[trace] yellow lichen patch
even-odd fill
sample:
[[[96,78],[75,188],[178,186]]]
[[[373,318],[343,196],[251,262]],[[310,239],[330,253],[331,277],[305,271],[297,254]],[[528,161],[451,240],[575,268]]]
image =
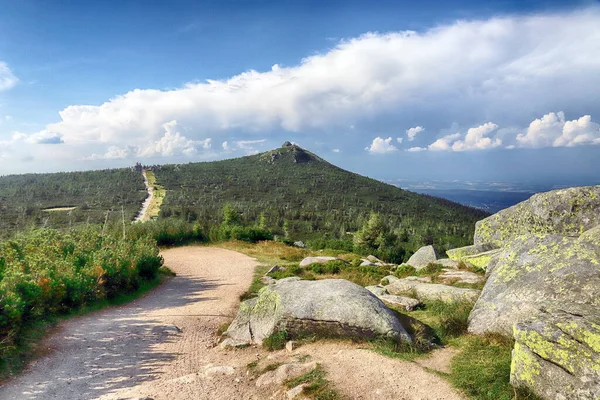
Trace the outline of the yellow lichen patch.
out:
[[[540,366],[538,361],[534,355],[524,346],[517,342],[515,345],[512,353],[511,370],[512,381],[517,380],[526,384],[531,387],[535,386],[536,377],[540,375]],[[518,383],[517,381],[512,383]]]

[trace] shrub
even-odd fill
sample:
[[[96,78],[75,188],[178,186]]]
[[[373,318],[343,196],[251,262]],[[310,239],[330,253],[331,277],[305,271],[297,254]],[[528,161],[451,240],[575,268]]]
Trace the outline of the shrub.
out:
[[[52,314],[66,312],[90,302],[115,296],[138,288],[142,280],[154,278],[163,261],[153,240],[146,235],[136,239],[127,239],[109,234],[103,234],[99,227],[90,226],[73,229],[65,233],[49,229],[42,229],[19,235],[12,240],[0,244],[0,354],[19,339],[19,334],[24,324]]]

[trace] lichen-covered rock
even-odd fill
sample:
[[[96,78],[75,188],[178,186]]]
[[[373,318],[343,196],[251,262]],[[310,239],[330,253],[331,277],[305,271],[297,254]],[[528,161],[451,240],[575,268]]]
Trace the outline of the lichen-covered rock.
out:
[[[488,332],[497,332],[508,336],[512,335],[513,324],[525,321],[540,314],[542,309],[551,309],[577,305],[585,305],[593,307],[600,307],[600,248],[587,241],[556,235],[525,236],[514,239],[490,264],[487,272],[488,278],[482,293],[469,317],[469,332],[477,334]]]
[[[543,312],[534,320],[516,324],[514,328],[515,348],[514,346],[511,368],[511,382],[514,386],[527,387],[539,396],[546,399],[585,399],[594,400],[600,398],[600,318],[596,316],[592,318],[581,317],[581,309],[574,313],[556,310],[550,313]],[[589,314],[595,310],[588,310],[582,313]]]
[[[425,301],[433,301],[438,300],[448,302],[464,300],[475,302],[479,296],[480,290],[460,288],[441,284],[424,283],[408,279],[402,279],[392,276],[387,276],[381,281],[387,281],[386,290],[393,295],[402,295],[413,294],[418,300]]]
[[[600,247],[600,225],[597,226],[585,232],[580,236],[578,240],[581,242],[587,242],[597,246]]]
[[[432,245],[422,247],[410,257],[406,264],[407,264],[417,269],[420,269],[426,266],[430,263],[435,263],[438,258],[437,254]]]
[[[363,338],[386,337],[400,340],[411,341],[410,337],[393,312],[371,293],[362,287],[345,280],[291,281],[285,279],[261,289],[258,297],[241,303],[239,313],[225,334],[232,339],[260,344],[267,337],[276,332],[285,330],[289,336],[294,337],[305,335],[322,335],[330,337],[359,337]]]
[[[451,260],[456,260],[460,261],[465,257],[475,255],[481,253],[487,252],[498,248],[498,245],[492,243],[486,242],[458,248],[447,250],[446,253]]]
[[[463,257],[462,261],[473,266],[485,271],[494,258],[500,255],[503,249],[495,249],[489,251],[477,254],[467,256]]]
[[[302,260],[299,265],[300,267],[304,267],[308,266],[312,264],[325,264],[332,261],[344,261],[340,259],[335,257],[321,256],[316,256],[314,257],[307,257]]]
[[[480,221],[476,225],[474,244],[491,243],[502,246],[507,242],[518,236],[526,234],[556,234],[576,237],[588,230],[600,224],[600,186],[588,186],[571,188],[536,194],[529,199]]]

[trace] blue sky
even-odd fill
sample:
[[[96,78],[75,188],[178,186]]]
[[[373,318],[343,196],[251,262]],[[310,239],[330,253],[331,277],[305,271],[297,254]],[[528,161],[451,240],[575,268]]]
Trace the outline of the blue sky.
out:
[[[596,1],[288,1],[99,1],[0,1],[0,174],[91,169],[132,165],[137,161],[153,164],[215,160],[245,155],[277,147],[288,139],[347,169],[384,180],[512,181],[541,183],[550,185],[600,183],[600,3]]]

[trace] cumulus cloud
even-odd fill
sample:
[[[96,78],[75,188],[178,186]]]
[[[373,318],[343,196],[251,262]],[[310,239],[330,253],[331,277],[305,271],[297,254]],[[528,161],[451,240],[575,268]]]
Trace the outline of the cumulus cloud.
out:
[[[406,130],[406,133],[409,141],[413,141],[415,139],[416,135],[424,131],[424,128],[421,126],[417,126]]]
[[[392,143],[392,138],[390,137],[384,139],[380,137],[376,137],[372,142],[371,145],[366,147],[365,150],[373,154],[384,154],[394,152],[398,150]]]
[[[399,137],[398,139],[397,137],[397,141],[400,145],[403,141],[403,138]]]
[[[452,149],[452,144],[460,139],[463,136],[459,133],[447,135],[437,140],[428,146],[428,149],[434,151],[444,151]]]
[[[16,77],[8,66],[7,63],[0,61],[0,91],[7,90],[15,86],[19,81],[17,77]]]
[[[424,147],[412,147],[406,150],[409,152],[418,152],[425,151],[428,149]]]
[[[452,148],[453,151],[458,151],[481,150],[492,149],[501,146],[502,142],[501,138],[493,138],[487,137],[498,129],[498,125],[491,122],[489,122],[480,126],[469,129],[463,140],[459,140],[453,143]]]
[[[331,151],[335,153],[339,153],[342,151],[339,149],[335,148]]]
[[[460,133],[458,133],[447,135],[437,140],[428,146],[429,150],[436,151],[463,151],[484,150],[496,148],[502,145],[502,140],[496,137],[492,138],[488,136],[498,130],[498,125],[491,122],[489,122],[477,127],[470,128],[464,136]]]
[[[353,126],[364,128],[374,115],[392,116],[417,104],[425,104],[427,114],[452,113],[452,118],[460,123],[468,123],[484,114],[498,110],[515,118],[539,111],[540,105],[585,103],[588,107],[599,106],[596,81],[600,58],[600,8],[591,8],[568,13],[504,17],[485,20],[461,21],[420,32],[405,31],[382,34],[371,33],[340,42],[328,52],[307,57],[299,65],[286,67],[275,65],[270,70],[262,72],[251,70],[224,80],[210,80],[171,90],[135,90],[115,97],[100,105],[72,105],[59,112],[60,121],[47,126],[46,130],[58,133],[66,143],[102,143],[106,145],[135,145],[160,140],[164,123],[176,120],[191,133],[186,139],[193,141],[206,137],[230,136],[232,132],[250,134],[286,131],[303,132],[328,130]],[[481,139],[476,145],[493,146],[497,142]],[[465,140],[461,147],[469,147]],[[416,126],[411,134],[417,135]]]
[[[122,159],[136,157],[148,158],[157,157],[188,156],[193,156],[197,154],[202,150],[210,150],[212,139],[208,138],[200,141],[191,140],[182,135],[177,129],[178,125],[176,120],[163,124],[164,134],[160,139],[143,146],[129,145],[124,147],[110,146],[105,154],[94,154],[86,159],[94,160],[107,159]]]
[[[600,144],[600,125],[592,121],[590,115],[585,115],[576,120],[566,121],[564,113],[561,111],[556,113],[551,112],[538,119],[533,120],[525,132],[517,135],[517,142],[520,147],[530,147],[534,148],[549,147],[572,147],[582,145],[595,145]]]

